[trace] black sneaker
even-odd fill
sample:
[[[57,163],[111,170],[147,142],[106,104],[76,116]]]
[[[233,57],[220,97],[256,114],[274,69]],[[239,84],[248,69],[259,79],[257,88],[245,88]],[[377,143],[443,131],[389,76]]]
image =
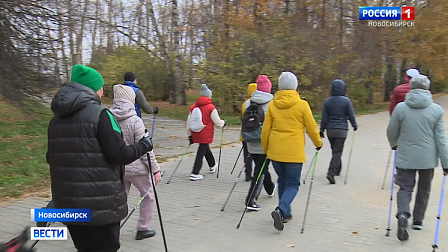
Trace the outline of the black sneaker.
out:
[[[143,231],[138,231],[136,235],[136,240],[142,240],[146,238],[149,238],[155,236],[156,233],[155,230],[147,230]]]
[[[274,221],[274,226],[277,230],[282,231],[284,228],[284,224],[282,214],[279,209],[277,209],[273,211],[272,210],[271,215]]]
[[[334,178],[335,177],[331,175],[327,175],[327,177],[326,177],[330,183],[331,184],[335,184],[336,183]]]
[[[246,208],[247,210],[254,211],[259,211],[261,210],[261,206],[255,203],[253,204],[249,204]]]
[[[249,174],[246,174],[245,181],[252,181],[253,177]]]
[[[407,230],[408,224],[408,220],[406,216],[407,215],[401,214],[398,217],[398,223],[397,227],[398,229],[397,233],[397,237],[400,241],[404,241],[408,240],[409,236],[409,234]]]
[[[413,221],[413,229],[416,230],[422,230],[422,222],[420,221]]]

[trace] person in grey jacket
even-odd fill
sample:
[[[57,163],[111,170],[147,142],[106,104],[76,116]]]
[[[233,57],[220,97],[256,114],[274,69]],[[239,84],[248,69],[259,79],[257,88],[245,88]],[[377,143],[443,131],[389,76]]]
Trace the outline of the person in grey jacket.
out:
[[[256,204],[256,200],[261,189],[261,182],[260,180],[251,198],[251,193],[253,189],[256,184],[257,178],[264,163],[265,163],[263,170],[264,178],[262,182],[265,189],[269,196],[272,197],[275,191],[275,183],[273,183],[268,168],[270,161],[266,159],[266,154],[264,153],[262,145],[260,139],[260,142],[247,142],[248,151],[252,157],[255,164],[254,173],[246,200],[247,208],[248,210],[257,211],[261,210],[261,206]],[[272,85],[270,79],[265,75],[260,75],[257,79],[257,90],[251,94],[250,102],[246,102],[246,109],[252,104],[250,103],[255,103],[261,106],[264,112],[264,115],[266,115],[268,108],[269,104],[273,99],[273,95],[270,93]]]
[[[154,177],[155,186],[159,183],[161,179],[160,168],[153,152],[152,149],[149,153],[151,166],[153,174],[149,174],[149,164],[146,153],[136,160],[125,166],[125,171],[124,182],[126,194],[129,195],[130,188],[132,183],[139,191],[141,198],[149,192],[140,205],[140,215],[137,226],[136,241],[155,236],[155,230],[149,229],[153,214],[155,203],[155,199],[151,181]],[[138,117],[134,107],[135,99],[135,93],[132,88],[124,85],[114,85],[113,89],[114,95],[113,104],[110,111],[118,123],[122,131],[123,139],[127,145],[132,145],[145,134],[145,127],[142,119]]]
[[[413,228],[417,230],[422,230],[422,224],[429,199],[432,179],[434,174],[434,170],[438,165],[438,159],[440,159],[445,176],[448,172],[448,147],[447,136],[445,131],[444,112],[443,108],[433,102],[432,95],[429,90],[430,82],[426,76],[422,75],[416,75],[410,82],[411,91],[406,94],[405,101],[398,104],[393,111],[387,130],[387,135],[391,148],[397,151],[396,156],[396,160],[397,178],[400,182],[400,188],[397,194],[397,211],[398,227],[397,236],[399,240],[403,241],[408,239],[409,235],[407,230],[408,224],[408,220],[411,216],[410,205],[413,189],[416,183],[416,173],[418,173],[418,186],[413,213]]]
[[[327,174],[327,178],[332,185],[336,183],[334,176],[339,176],[342,168],[341,158],[348,130],[348,120],[350,121],[354,131],[356,131],[358,127],[356,122],[354,109],[350,99],[346,95],[346,87],[344,82],[339,79],[335,79],[332,84],[331,91],[331,97],[325,100],[322,116],[320,131],[321,138],[324,138],[324,133],[327,129],[327,134],[332,150],[332,158],[330,162]]]

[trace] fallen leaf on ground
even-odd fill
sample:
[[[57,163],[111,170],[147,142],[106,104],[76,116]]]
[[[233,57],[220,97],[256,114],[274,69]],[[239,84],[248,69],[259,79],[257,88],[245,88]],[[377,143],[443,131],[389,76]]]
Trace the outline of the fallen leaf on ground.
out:
[[[346,243],[343,243],[343,245],[347,245],[349,243],[344,242]]]
[[[6,196],[5,199],[9,199],[11,197]]]
[[[375,229],[378,229],[378,227],[375,227]]]
[[[358,234],[358,231],[354,231],[351,233],[355,234]]]
[[[195,220],[199,220],[199,218],[195,218]]]
[[[180,229],[180,231],[183,231],[183,229]]]
[[[295,247],[295,245],[289,244],[287,244],[286,247],[290,248]]]

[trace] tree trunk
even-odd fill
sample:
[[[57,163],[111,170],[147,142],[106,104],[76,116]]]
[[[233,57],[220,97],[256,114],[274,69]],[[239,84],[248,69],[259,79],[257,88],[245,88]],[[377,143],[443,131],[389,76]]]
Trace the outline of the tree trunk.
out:
[[[174,35],[174,49],[175,57],[176,79],[179,97],[178,105],[186,105],[185,84],[184,80],[183,79],[183,72],[182,65],[181,56],[179,48],[180,44],[179,37],[179,28],[178,21],[179,17],[178,10],[177,0],[172,0],[172,23]]]
[[[158,26],[154,13],[154,9],[152,3],[150,0],[146,2],[147,4],[147,9],[150,14],[153,27],[156,33],[159,43],[159,49],[166,63],[166,68],[168,76],[169,82],[169,96],[170,104],[176,104],[176,99],[175,88],[176,82],[175,75],[174,73],[172,60],[171,60],[167,51],[167,47],[165,42],[165,38],[163,36],[160,32]]]
[[[114,48],[113,33],[113,24],[112,26],[113,20],[113,0],[108,0],[108,18],[107,37],[107,47],[106,49],[107,53],[112,53]]]

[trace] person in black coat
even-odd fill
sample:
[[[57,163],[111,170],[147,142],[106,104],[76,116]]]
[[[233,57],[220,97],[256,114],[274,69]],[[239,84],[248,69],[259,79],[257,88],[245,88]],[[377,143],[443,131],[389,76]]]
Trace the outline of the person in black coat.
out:
[[[334,176],[339,176],[342,168],[341,158],[345,141],[347,137],[348,125],[347,120],[350,120],[352,126],[355,132],[358,127],[356,122],[354,109],[350,99],[346,95],[346,87],[344,81],[337,79],[333,81],[331,89],[331,97],[327,98],[324,104],[320,129],[320,134],[323,139],[325,137],[324,133],[327,129],[327,134],[332,150],[332,157],[327,174],[327,178],[331,184],[335,184]]]
[[[124,182],[124,165],[129,164],[153,148],[149,137],[143,137],[138,143],[127,146],[122,138],[120,126],[109,111],[101,107],[101,99],[104,82],[100,74],[92,68],[76,64],[72,69],[71,82],[63,85],[55,95],[51,103],[51,108],[54,114],[49,124],[48,131],[48,142],[47,161],[50,167],[52,199],[55,208],[78,209],[91,209],[91,222],[70,222],[66,223],[77,251],[99,251],[116,252],[120,247],[119,237],[120,231],[120,221],[126,217],[128,212],[127,201]]]

